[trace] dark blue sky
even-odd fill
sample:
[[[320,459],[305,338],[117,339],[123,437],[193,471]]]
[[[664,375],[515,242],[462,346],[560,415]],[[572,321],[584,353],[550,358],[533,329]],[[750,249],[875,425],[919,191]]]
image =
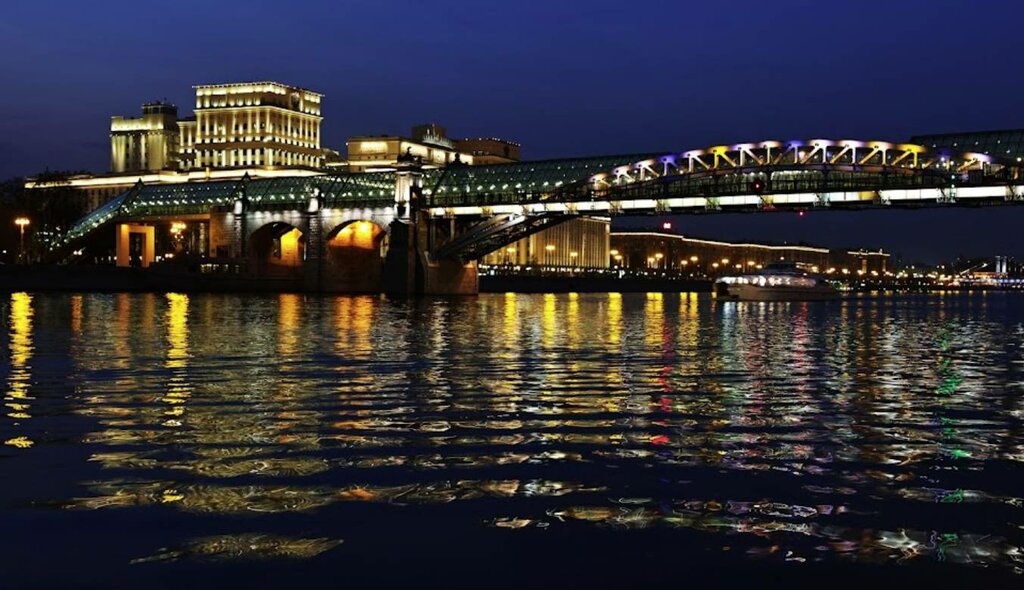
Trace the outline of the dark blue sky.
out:
[[[457,136],[501,136],[521,142],[525,158],[678,150],[728,142],[820,136],[902,140],[916,133],[1024,127],[1024,79],[1019,72],[1024,5],[1018,1],[733,1],[728,3],[575,1],[336,0],[287,2],[184,0],[179,2],[4,0],[0,24],[0,177],[31,174],[46,168],[107,170],[109,116],[136,114],[143,101],[166,98],[190,113],[193,84],[272,79],[325,92],[324,143],[339,148],[353,134],[405,133],[412,124],[436,120]],[[1005,247],[990,237],[1024,222],[1024,211],[1000,209],[988,212],[848,215],[831,213],[833,228],[795,238],[831,242],[849,236],[872,245],[899,248],[916,257]],[[739,221],[704,217],[683,222],[690,231],[727,237],[793,238],[792,231],[777,216],[743,216]],[[974,232],[962,250],[932,237],[937,223],[943,232]],[[905,232],[890,232],[894,219]]]

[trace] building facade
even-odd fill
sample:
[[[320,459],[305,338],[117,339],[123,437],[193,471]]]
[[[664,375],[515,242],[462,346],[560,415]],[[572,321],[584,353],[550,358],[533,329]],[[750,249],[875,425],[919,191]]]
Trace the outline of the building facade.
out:
[[[666,232],[636,231],[617,231],[611,233],[610,263],[612,267],[676,272],[710,277],[758,270],[769,263],[782,260],[806,264],[822,274],[884,274],[889,268],[889,254],[881,251],[834,249],[804,245],[776,245],[728,242],[693,238]]]
[[[455,163],[471,165],[475,163],[473,157],[467,153],[461,153],[454,146],[454,142],[447,137],[445,128],[431,124],[414,127],[409,137],[390,135],[350,137],[346,143],[347,151],[347,160],[345,164],[349,171],[357,172],[370,170],[395,168],[400,158],[411,157],[419,159],[423,166],[429,168],[441,167]]]
[[[179,131],[176,105],[162,102],[155,102],[142,105],[142,116],[137,118],[112,117],[110,129],[111,149],[111,173],[147,172],[178,169]]]
[[[593,218],[581,217],[572,219],[527,237],[487,255],[481,260],[482,264],[496,266],[504,265],[526,267],[585,268],[607,268],[609,264],[609,248],[610,220],[606,218]]]
[[[182,171],[251,168],[296,168],[319,169],[324,165],[325,153],[321,146],[321,94],[305,89],[274,82],[203,85],[195,86],[195,116],[179,120],[176,106],[165,102],[144,103],[140,118],[113,117],[111,123],[111,172],[115,174],[172,170]]]
[[[196,86],[195,125],[193,144],[183,140],[183,152],[190,152],[190,159],[182,159],[183,169],[216,169],[254,167],[323,168],[324,155],[321,146],[321,93],[273,82],[251,83],[206,85]]]
[[[454,148],[460,152],[468,154],[472,156],[474,164],[479,165],[502,164],[520,161],[520,144],[497,138],[469,138],[454,141]]]

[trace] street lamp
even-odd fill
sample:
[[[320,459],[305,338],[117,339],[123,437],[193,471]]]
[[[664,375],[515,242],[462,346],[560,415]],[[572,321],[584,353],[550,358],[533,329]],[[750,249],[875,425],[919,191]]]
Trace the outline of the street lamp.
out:
[[[20,217],[15,219],[14,223],[20,227],[20,244],[19,257],[23,264],[25,261],[25,247],[24,243],[25,227],[30,224],[30,220],[24,217]]]

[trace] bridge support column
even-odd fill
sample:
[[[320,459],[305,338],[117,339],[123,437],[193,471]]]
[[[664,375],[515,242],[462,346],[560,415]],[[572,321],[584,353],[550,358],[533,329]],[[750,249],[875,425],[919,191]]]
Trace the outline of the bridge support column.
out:
[[[132,235],[141,237],[141,247],[139,253],[139,263],[142,268],[146,268],[155,260],[155,228],[151,226],[128,224],[118,224],[116,235],[116,267],[127,267],[132,266],[131,251]]]
[[[323,290],[323,274],[325,262],[325,250],[326,246],[323,233],[323,222],[316,196],[314,196],[309,205],[306,218],[306,241],[305,260],[303,265],[304,271],[304,286],[306,291],[317,292]]]
[[[432,221],[422,212],[417,212],[412,223],[396,220],[391,224],[390,245],[384,267],[384,288],[386,293],[394,295],[474,295],[480,292],[476,261],[464,264],[456,260],[433,260],[429,255],[427,238]]]

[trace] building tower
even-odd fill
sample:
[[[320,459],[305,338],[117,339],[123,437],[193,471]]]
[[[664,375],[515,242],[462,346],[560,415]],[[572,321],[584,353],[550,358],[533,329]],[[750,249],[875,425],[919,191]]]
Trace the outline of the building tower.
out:
[[[178,139],[177,106],[162,102],[153,102],[142,105],[142,116],[138,118],[112,117],[110,130],[111,140],[111,171],[116,173],[154,171],[178,169]]]

